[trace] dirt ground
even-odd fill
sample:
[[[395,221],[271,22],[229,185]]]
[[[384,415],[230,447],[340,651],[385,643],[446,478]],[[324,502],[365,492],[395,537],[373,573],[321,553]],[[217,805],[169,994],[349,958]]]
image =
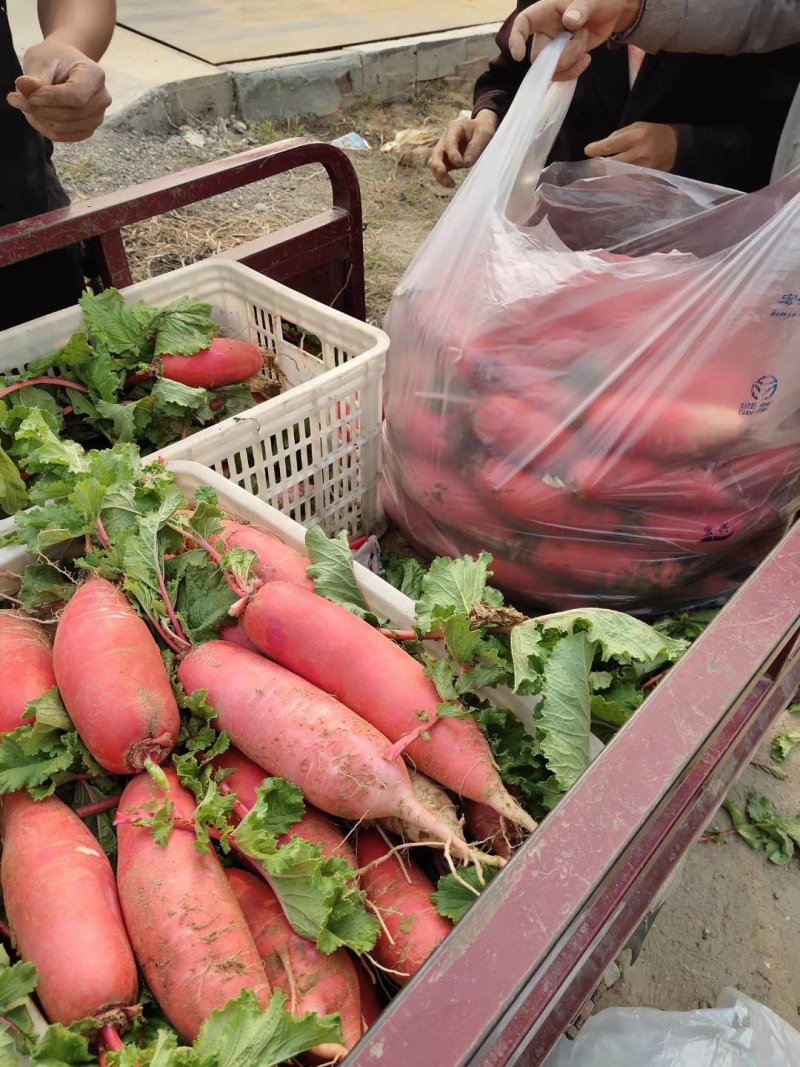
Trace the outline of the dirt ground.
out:
[[[601,1004],[647,1005],[667,1009],[690,1009],[712,1005],[724,987],[735,985],[800,1028],[800,954],[797,949],[797,926],[800,921],[800,874],[797,861],[781,869],[732,835],[713,843],[698,843],[689,854],[680,884],[666,903],[634,966],[622,966],[622,979],[603,997]],[[451,194],[435,185],[425,169],[401,166],[379,148],[399,130],[426,125],[438,128],[469,104],[470,88],[467,82],[453,81],[435,86],[405,103],[381,106],[367,104],[329,120],[281,129],[267,123],[248,129],[228,121],[188,132],[184,127],[163,138],[102,131],[88,144],[59,146],[56,159],[65,184],[76,199],[120,188],[264,143],[307,132],[327,141],[355,129],[366,138],[372,150],[351,153],[361,184],[364,206],[368,316],[379,324],[400,274],[449,201]],[[137,279],[171,269],[314,213],[330,202],[325,176],[311,169],[242,190],[168,218],[133,228],[127,235]],[[787,759],[788,779],[779,782],[757,767],[749,768],[734,793],[740,802],[750,789],[767,795],[783,813],[800,813],[800,749]],[[721,830],[730,825],[722,813],[713,822]]]

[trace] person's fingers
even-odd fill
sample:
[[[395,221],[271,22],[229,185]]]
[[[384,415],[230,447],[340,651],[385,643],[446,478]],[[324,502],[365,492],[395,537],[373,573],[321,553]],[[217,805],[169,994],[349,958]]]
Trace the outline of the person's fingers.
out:
[[[77,109],[69,104],[63,106],[49,102],[42,105],[38,92],[32,96],[28,97],[18,93],[9,94],[8,101],[12,106],[29,114],[35,114],[40,116],[44,119],[49,118],[78,119],[87,114],[106,110],[112,99],[104,87],[87,100],[83,107]]]
[[[40,78],[27,75],[22,75],[15,80],[15,88],[17,92],[27,97],[41,88],[44,83]]]
[[[473,167],[483,153],[493,137],[493,131],[487,128],[476,128],[470,137],[463,153],[463,162],[465,167],[469,168]]]
[[[444,134],[440,140],[434,148],[429,163],[429,167],[433,175],[437,182],[446,188],[453,188],[455,184],[449,173],[448,161],[445,154],[445,139]]]
[[[632,148],[611,157],[615,161],[621,163],[625,163],[633,165],[645,166],[647,164],[642,155],[640,150]]]
[[[564,70],[558,69],[554,75],[553,81],[573,81],[580,77],[591,64],[591,56],[585,52],[574,64]]]
[[[85,107],[94,95],[104,91],[104,73],[98,65],[87,63],[74,63],[65,74],[62,80],[57,80],[52,84],[43,84],[27,98],[38,107],[52,107],[80,109]]]
[[[553,39],[565,30],[574,34],[573,40],[566,48],[570,54],[567,60],[562,58],[559,68],[565,70],[573,66],[577,61],[576,51],[579,47],[585,52],[586,34],[583,28],[588,21],[591,9],[591,0],[573,0],[568,4],[550,1],[546,3],[539,3],[519,13],[513,23],[509,38],[509,50],[516,61],[521,62],[525,57],[528,40],[536,35],[544,38],[535,45],[533,54],[536,55],[548,41]]]
[[[630,126],[614,132],[604,139],[586,145],[584,151],[586,156],[590,158],[597,157],[608,157],[616,155],[631,148],[637,139],[636,132]]]
[[[450,165],[448,169],[461,169],[465,165],[462,153],[469,139],[465,123],[460,120],[450,124],[444,135],[444,153]]]

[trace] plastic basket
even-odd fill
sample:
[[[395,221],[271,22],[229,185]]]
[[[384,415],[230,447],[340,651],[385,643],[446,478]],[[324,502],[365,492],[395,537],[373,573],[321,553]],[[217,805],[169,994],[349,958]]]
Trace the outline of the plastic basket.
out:
[[[321,521],[357,532],[376,529],[382,521],[378,488],[380,447],[381,387],[389,339],[383,332],[302,295],[238,263],[222,260],[202,262],[134,285],[122,291],[125,301],[165,304],[186,295],[211,304],[213,317],[225,335],[253,341],[273,357],[267,360],[262,376],[282,387],[282,393],[232,420],[227,420],[161,450],[160,456],[199,460],[290,513],[301,522]],[[21,374],[30,363],[64,344],[82,325],[82,312],[76,306],[0,333],[0,374]],[[10,528],[8,520],[0,524],[0,535]]]

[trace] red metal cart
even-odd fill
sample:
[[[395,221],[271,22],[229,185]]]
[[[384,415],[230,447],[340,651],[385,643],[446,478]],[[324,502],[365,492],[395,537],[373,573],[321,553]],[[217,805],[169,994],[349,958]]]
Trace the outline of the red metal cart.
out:
[[[796,526],[738,593],[482,897],[413,982],[396,999],[346,1062],[349,1067],[537,1067],[584,1007],[607,968],[653,908],[664,885],[715,811],[777,716],[790,702],[800,683],[800,531]],[[364,314],[361,205],[355,172],[344,155],[328,145],[294,140],[259,149],[0,230],[0,266],[79,240],[91,242],[100,258],[104,281],[121,287],[131,281],[120,228],[302,165],[321,163],[329,175],[334,196],[331,210],[228,253],[262,272],[361,318]]]

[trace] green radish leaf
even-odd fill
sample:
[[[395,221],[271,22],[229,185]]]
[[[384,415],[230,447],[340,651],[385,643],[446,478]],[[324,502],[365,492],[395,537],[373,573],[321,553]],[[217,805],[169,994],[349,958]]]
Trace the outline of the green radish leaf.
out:
[[[230,829],[230,819],[236,800],[235,793],[223,794],[208,767],[201,768],[195,755],[189,753],[172,757],[181,785],[193,792],[197,802],[194,817],[196,837],[195,847],[202,854],[207,854],[211,849],[211,830],[217,830],[221,835],[221,845],[226,854],[230,848],[228,840]]]
[[[16,430],[14,448],[14,455],[24,454],[24,465],[27,472],[37,473],[46,471],[51,466],[62,468],[73,475],[83,473],[87,467],[87,455],[78,443],[72,441],[59,439],[42,411],[34,410],[27,416]]]
[[[261,1009],[254,994],[249,989],[219,1011],[214,1012],[204,1024],[193,1046],[200,1059],[198,1064],[220,1067],[273,1067],[299,1056],[305,1051],[323,1044],[342,1044],[340,1015],[318,1016],[312,1012],[296,1019],[286,1008],[286,998],[280,990],[273,992],[267,1011]]]
[[[218,328],[211,318],[211,305],[183,296],[159,311],[153,323],[155,330],[155,338],[153,349],[153,356],[172,355],[190,356],[207,349],[218,332]]]
[[[324,859],[321,847],[295,837],[279,848],[277,838],[293,826],[305,811],[300,791],[279,779],[266,782],[258,791],[259,801],[231,835],[232,841],[239,850],[263,867],[289,921],[297,933],[315,942],[320,951],[330,953],[341,947],[347,947],[357,953],[367,952],[373,947],[380,933],[379,923],[365,909],[365,893],[358,888],[355,873],[347,863],[339,859]]]
[[[26,377],[38,377],[43,375],[51,369],[57,369],[65,377],[70,377],[62,372],[85,364],[92,358],[92,349],[88,342],[86,331],[82,330],[72,335],[68,343],[50,355],[44,358],[32,361],[28,366],[25,373]]]
[[[685,651],[689,644],[686,640],[669,637],[651,626],[629,615],[609,609],[594,608],[590,609],[574,609],[541,617],[531,621],[540,627],[543,633],[553,630],[565,634],[585,631],[588,641],[599,645],[601,656],[604,661],[614,660],[623,664],[635,661],[648,663],[662,658],[674,663]],[[524,629],[532,623],[524,623],[519,629]]]
[[[313,580],[317,594],[375,625],[379,621],[368,609],[356,581],[354,564],[346,532],[341,532],[334,538],[329,538],[319,525],[307,530],[305,541],[311,563],[307,572]]]
[[[74,754],[65,742],[66,734],[62,731],[33,724],[24,726],[0,737],[0,795],[27,788],[30,793],[37,788],[37,800],[53,794],[60,779],[73,768]]]
[[[4,948],[0,948],[0,1009],[0,1014],[5,1015],[10,1011],[21,1006],[30,994],[35,990],[38,978],[36,969],[32,964],[20,961],[12,966]]]
[[[776,735],[772,740],[771,747],[772,759],[778,762],[784,761],[794,747],[800,743],[800,732],[796,731],[790,731]]]
[[[546,658],[549,650],[542,640],[542,630],[534,620],[517,626],[512,630],[510,642],[514,676],[514,691],[528,695],[537,693],[542,689]]]
[[[591,712],[592,720],[614,728],[622,727],[632,716],[644,700],[645,693],[632,682],[616,681],[600,694],[595,692],[591,699]]]
[[[502,779],[506,786],[518,793],[524,806],[537,816],[542,812],[542,785],[550,776],[537,738],[527,732],[520,720],[510,710],[494,707],[484,707],[477,714],[477,720],[487,738]]]
[[[589,677],[595,650],[585,633],[577,632],[561,639],[548,656],[540,702],[537,708],[537,723],[541,736],[541,751],[560,788],[565,792],[572,786],[589,766],[589,748],[591,697]]]
[[[423,581],[427,569],[416,559],[412,557],[405,558],[383,557],[382,562],[385,580],[391,585],[407,596],[416,601],[422,595]]]
[[[458,663],[463,664],[469,663],[479,654],[483,640],[481,633],[471,629],[469,619],[464,615],[454,615],[447,619],[444,625],[444,639],[450,657]]]
[[[57,687],[53,687],[36,700],[27,703],[25,717],[33,716],[40,725],[51,727],[64,731],[72,730],[72,723],[65,709]]]
[[[482,868],[483,885],[475,867],[460,868],[457,879],[452,873],[441,877],[438,882],[437,891],[431,896],[439,914],[455,923],[459,922],[471,907],[484,888],[491,882],[498,872],[496,868]],[[465,881],[471,889],[464,885]]]
[[[48,564],[30,564],[22,573],[19,597],[24,607],[29,610],[55,603],[64,602],[70,599],[77,587],[75,583],[67,579],[57,570]]]
[[[165,566],[169,591],[184,631],[191,643],[195,646],[217,637],[222,626],[231,622],[229,611],[238,598],[229,585],[224,573],[217,567],[212,565],[206,551],[199,550],[179,555]]]
[[[303,818],[306,810],[302,792],[298,787],[283,779],[271,777],[266,779],[257,792],[257,802],[242,822],[237,832],[237,840],[241,846],[242,840],[257,841],[262,837],[281,837]]]
[[[417,626],[423,633],[432,632],[440,623],[453,615],[469,616],[483,605],[499,608],[503,605],[503,595],[488,585],[492,557],[484,551],[476,560],[469,556],[458,559],[435,558],[421,582],[422,590],[417,603]]]
[[[74,1029],[58,1024],[52,1024],[38,1040],[31,1054],[32,1062],[43,1067],[78,1067],[85,1064],[95,1064],[97,1060],[89,1045],[88,1038]]]
[[[28,502],[27,489],[14,462],[5,450],[0,447],[0,509],[8,515],[14,514],[27,506]]]

